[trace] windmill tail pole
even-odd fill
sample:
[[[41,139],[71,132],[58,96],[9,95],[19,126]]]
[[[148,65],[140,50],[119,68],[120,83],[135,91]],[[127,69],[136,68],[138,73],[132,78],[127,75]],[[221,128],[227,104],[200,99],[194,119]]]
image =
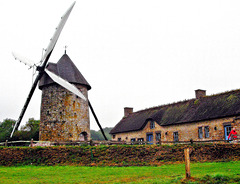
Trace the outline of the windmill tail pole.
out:
[[[15,125],[11,133],[10,138],[12,138],[13,134],[15,131],[16,130],[17,130],[20,124],[23,117],[28,106],[34,92],[38,83],[39,79],[42,77],[43,73],[44,72],[40,72],[36,78],[32,86],[28,96],[25,103],[23,108],[17,121],[15,124]]]
[[[91,104],[89,100],[88,99],[88,103],[92,113],[100,129],[102,134],[107,142],[107,140],[108,140],[101,126],[95,113]]]

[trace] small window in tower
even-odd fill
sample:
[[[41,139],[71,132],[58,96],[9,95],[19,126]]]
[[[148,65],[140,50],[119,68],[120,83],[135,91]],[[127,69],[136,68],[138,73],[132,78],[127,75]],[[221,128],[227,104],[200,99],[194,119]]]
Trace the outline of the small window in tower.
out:
[[[77,113],[74,113],[74,118],[78,117],[77,116]]]
[[[48,116],[50,116],[50,112],[48,110],[46,114]]]

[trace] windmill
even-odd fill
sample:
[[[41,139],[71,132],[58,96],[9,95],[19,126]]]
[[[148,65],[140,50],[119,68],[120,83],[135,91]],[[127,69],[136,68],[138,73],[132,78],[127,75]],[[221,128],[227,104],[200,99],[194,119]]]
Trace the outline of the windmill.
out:
[[[38,73],[33,83],[25,103],[23,107],[19,117],[15,124],[11,134],[9,138],[12,138],[13,134],[18,128],[24,115],[33,94],[39,82],[43,76],[47,74],[54,82],[66,89],[72,93],[79,97],[87,103],[99,127],[106,141],[108,139],[107,138],[100,124],[92,106],[90,102],[77,87],[66,80],[55,74],[51,71],[47,69],[47,67],[48,61],[50,57],[58,39],[63,28],[75,4],[75,1],[68,9],[64,15],[62,16],[60,21],[54,33],[52,39],[51,37],[50,42],[40,62],[41,64],[37,67],[32,61],[27,59],[16,53],[13,53],[13,56],[18,60],[29,66],[31,68],[35,66]]]

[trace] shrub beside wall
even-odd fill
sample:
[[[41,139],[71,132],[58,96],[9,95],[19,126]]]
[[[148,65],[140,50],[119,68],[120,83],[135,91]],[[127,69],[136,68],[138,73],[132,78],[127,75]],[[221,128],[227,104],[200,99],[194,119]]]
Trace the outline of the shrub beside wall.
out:
[[[189,147],[190,149],[190,155],[191,161],[198,161],[202,162],[207,161],[221,161],[240,160],[240,144],[204,144],[202,145],[175,145],[169,146],[165,145],[161,146],[157,145],[124,145],[102,146],[77,146],[71,147],[65,146],[43,147],[0,147],[0,165],[5,166],[32,165],[68,165],[91,166],[134,166],[157,165],[161,165],[165,163],[180,162],[184,162],[184,148]]]

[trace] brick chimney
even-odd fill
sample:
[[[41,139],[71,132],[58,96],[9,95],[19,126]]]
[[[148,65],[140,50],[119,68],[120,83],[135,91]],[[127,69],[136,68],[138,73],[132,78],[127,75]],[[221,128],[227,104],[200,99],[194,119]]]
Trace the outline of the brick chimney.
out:
[[[196,99],[200,99],[202,97],[206,96],[206,90],[196,89],[198,90],[195,90]]]
[[[129,107],[125,107],[124,110],[124,117],[126,117],[130,114],[133,113],[133,108]]]

